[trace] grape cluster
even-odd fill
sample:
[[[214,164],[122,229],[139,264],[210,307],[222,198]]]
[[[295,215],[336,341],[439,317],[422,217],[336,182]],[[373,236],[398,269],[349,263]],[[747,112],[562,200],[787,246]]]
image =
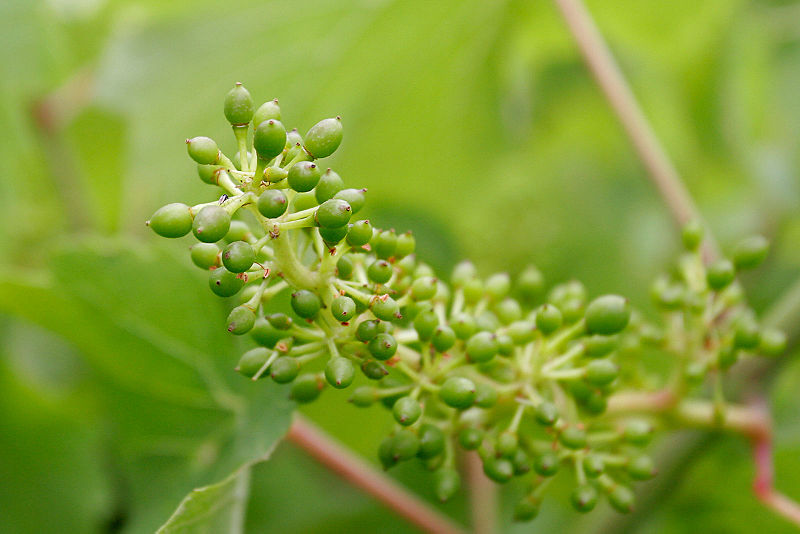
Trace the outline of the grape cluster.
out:
[[[436,496],[447,501],[461,485],[455,465],[457,449],[478,451],[487,477],[501,484],[519,476],[528,480],[529,490],[515,508],[518,521],[536,517],[545,486],[560,472],[570,472],[575,482],[570,501],[578,511],[589,512],[603,496],[619,512],[630,512],[634,499],[631,483],[655,476],[654,462],[643,450],[651,440],[655,421],[612,411],[608,400],[619,390],[652,390],[662,386],[660,376],[642,364],[642,354],[655,351],[676,368],[668,383],[680,395],[705,394],[705,376],[713,376],[720,419],[725,417],[719,374],[739,359],[759,352],[776,355],[786,343],[780,332],[760,328],[735,279],[736,270],[754,267],[767,255],[766,243],[760,238],[745,240],[732,257],[705,268],[698,251],[703,236],[698,225],[689,225],[683,234],[687,252],[673,273],[658,280],[652,294],[665,315],[664,328],[645,321],[622,296],[606,295],[590,300],[582,283],[573,280],[546,290],[542,274],[530,265],[513,278],[502,272],[482,279],[469,261],[456,265],[448,284],[416,256],[413,234],[375,228],[369,220],[354,218],[364,205],[366,189],[347,188],[337,172],[320,167],[318,161],[334,153],[343,139],[340,117],[321,120],[303,136],[283,126],[278,101],[269,101],[256,108],[248,91],[239,83],[225,97],[224,112],[233,129],[239,149],[229,158],[206,136],[186,140],[201,181],[222,188],[220,199],[200,205],[170,204],[158,210],[147,223],[159,235],[173,238],[192,233],[199,241],[190,248],[192,262],[208,272],[210,290],[220,297],[237,297],[239,304],[232,309],[225,328],[233,335],[249,334],[258,346],[242,355],[235,369],[253,381],[267,377],[280,384],[291,384],[291,397],[300,404],[316,400],[325,388],[347,389],[360,371],[370,384],[354,387],[349,400],[361,408],[380,403],[391,412],[396,428],[378,446],[378,456],[385,469],[415,458],[434,473]],[[290,309],[266,314],[264,305],[284,292],[290,293]]]

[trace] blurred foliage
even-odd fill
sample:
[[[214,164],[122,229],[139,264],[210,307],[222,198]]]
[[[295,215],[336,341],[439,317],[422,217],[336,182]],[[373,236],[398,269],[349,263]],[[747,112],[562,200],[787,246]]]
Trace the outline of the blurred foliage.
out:
[[[245,530],[255,532],[411,531],[379,506],[284,445],[271,462],[249,466],[268,452],[287,427],[290,405],[281,387],[244,382],[230,371],[241,348],[220,329],[222,311],[186,258],[184,241],[159,246],[142,223],[158,206],[170,201],[200,202],[209,198],[184,151],[183,138],[211,134],[229,151],[235,144],[221,117],[221,97],[234,81],[243,81],[257,98],[280,98],[287,125],[306,130],[318,116],[343,115],[347,135],[332,163],[348,183],[369,187],[369,215],[381,224],[417,231],[420,254],[442,270],[467,256],[483,270],[518,270],[533,260],[553,282],[580,276],[592,292],[623,291],[645,308],[648,283],[678,247],[666,212],[550,2],[321,0],[290,1],[6,0],[0,4],[0,155],[5,167],[0,182],[0,245],[7,252],[0,266],[0,324],[5,342],[0,350],[0,531],[59,532],[151,532],[164,521],[193,487],[222,480],[237,467],[252,478]],[[759,231],[774,239],[769,263],[745,280],[758,307],[765,307],[785,289],[800,266],[799,152],[800,126],[800,3],[774,0],[650,1],[588,2],[659,135],[723,245],[748,232]],[[745,447],[735,438],[721,438],[704,449],[654,511],[626,525],[575,517],[564,502],[547,501],[537,527],[546,532],[625,528],[639,532],[789,532],[787,525],[759,506],[748,490],[751,468]],[[800,498],[800,429],[794,365],[777,382],[773,397],[779,426],[777,468],[779,488]],[[306,412],[356,450],[370,455],[384,429],[344,402],[345,394],[330,393]],[[405,466],[394,476],[429,498],[427,475]],[[459,500],[443,509],[464,521],[465,504]]]

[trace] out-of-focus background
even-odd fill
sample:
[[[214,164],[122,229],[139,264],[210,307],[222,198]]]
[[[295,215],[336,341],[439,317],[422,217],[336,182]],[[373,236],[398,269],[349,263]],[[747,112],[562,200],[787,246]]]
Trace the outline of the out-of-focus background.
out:
[[[667,211],[580,58],[553,4],[547,1],[381,0],[304,1],[4,0],[0,6],[0,247],[0,532],[150,533],[167,518],[190,488],[223,478],[235,467],[258,456],[286,430],[291,405],[279,385],[246,382],[231,371],[244,343],[231,340],[221,325],[228,306],[205,290],[205,276],[189,264],[189,238],[167,242],[148,231],[143,221],[165,202],[207,202],[215,193],[199,181],[182,140],[208,134],[230,151],[235,143],[222,114],[222,97],[235,81],[243,81],[258,102],[279,97],[285,125],[304,131],[322,117],[342,115],[346,139],[330,163],[350,185],[369,188],[368,216],[381,225],[416,231],[420,255],[443,272],[469,256],[484,274],[536,264],[552,283],[580,277],[592,293],[622,291],[647,311],[649,282],[678,251],[678,241]],[[800,3],[780,0],[618,1],[588,3],[649,118],[723,247],[745,234],[759,231],[774,240],[768,264],[743,279],[756,307],[763,310],[790,285],[800,266]],[[604,505],[585,519],[568,509],[565,486],[548,498],[534,527],[509,524],[511,506],[522,487],[504,488],[503,528],[510,532],[792,532],[788,525],[761,507],[750,493],[751,466],[747,444],[734,436],[709,439],[665,474],[667,491],[630,518],[618,518]],[[290,446],[280,445],[270,461],[254,467],[246,520],[246,532],[413,532],[412,528]],[[777,486],[800,498],[800,364],[785,364],[770,393],[778,428],[776,448]],[[329,392],[305,413],[370,460],[391,422],[374,411],[349,407],[346,393]],[[431,478],[415,465],[403,465],[392,474],[429,499]],[[441,509],[461,522],[469,516],[463,495]],[[664,438],[663,451],[687,436]]]

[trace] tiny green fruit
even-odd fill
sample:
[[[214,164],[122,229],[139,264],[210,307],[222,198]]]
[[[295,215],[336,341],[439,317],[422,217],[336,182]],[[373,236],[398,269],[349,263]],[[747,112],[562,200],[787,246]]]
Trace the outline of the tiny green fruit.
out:
[[[155,233],[163,237],[170,238],[177,238],[186,235],[192,228],[193,221],[191,212],[189,206],[181,203],[172,203],[164,206],[155,212],[151,217],[147,224]]]
[[[329,156],[334,153],[341,143],[343,135],[343,130],[340,117],[336,117],[322,120],[313,126],[307,133],[305,137],[305,149],[315,158],[324,158]]]
[[[630,307],[627,299],[617,295],[605,295],[598,298],[591,302],[586,309],[585,315],[586,327],[589,332],[593,334],[611,335],[622,331],[628,323],[630,316]]]
[[[194,218],[192,229],[195,236],[200,242],[213,243],[219,241],[228,233],[231,223],[231,217],[225,209],[217,205],[210,205],[202,208]]]

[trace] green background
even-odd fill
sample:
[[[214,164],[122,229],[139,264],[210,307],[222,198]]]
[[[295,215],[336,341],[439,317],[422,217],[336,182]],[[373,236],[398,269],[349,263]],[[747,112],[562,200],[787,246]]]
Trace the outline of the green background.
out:
[[[342,115],[346,139],[330,163],[350,185],[369,188],[368,216],[381,225],[416,231],[420,255],[445,273],[457,260],[470,257],[484,274],[536,264],[552,283],[580,277],[592,293],[622,291],[647,311],[649,282],[679,249],[669,216],[610,109],[585,68],[553,4],[547,1],[405,0],[207,1],[6,0],[0,4],[0,225],[0,333],[0,532],[151,532],[167,519],[185,494],[263,456],[287,427],[291,405],[279,385],[246,383],[230,371],[244,345],[228,338],[222,327],[226,306],[204,289],[205,279],[188,261],[189,238],[168,242],[149,233],[142,221],[166,202],[208,201],[215,193],[198,180],[182,140],[210,134],[229,152],[235,143],[222,114],[222,97],[235,80],[243,82],[258,101],[279,97],[286,125],[304,131],[322,117]],[[650,120],[724,248],[746,233],[761,232],[774,240],[768,264],[743,279],[757,308],[764,309],[790,285],[800,266],[800,98],[800,3],[784,1],[617,1],[588,3]],[[789,525],[761,507],[749,491],[752,471],[747,444],[737,437],[665,437],[657,448],[669,452],[688,439],[697,445],[651,485],[667,489],[651,504],[624,520],[603,508],[579,518],[565,505],[566,488],[556,488],[535,525],[542,532],[791,532]],[[284,443],[269,461],[253,467],[245,518],[246,532],[413,532],[412,528]],[[778,488],[800,499],[800,366],[789,358],[770,393],[778,428],[776,466]],[[369,459],[391,421],[377,410],[357,410],[345,402],[346,393],[328,392],[305,413]],[[416,466],[403,465],[392,474],[429,499],[431,479]],[[522,532],[533,527],[509,526],[510,508],[522,487],[504,489],[503,529]],[[464,496],[441,508],[461,522],[468,517]]]

